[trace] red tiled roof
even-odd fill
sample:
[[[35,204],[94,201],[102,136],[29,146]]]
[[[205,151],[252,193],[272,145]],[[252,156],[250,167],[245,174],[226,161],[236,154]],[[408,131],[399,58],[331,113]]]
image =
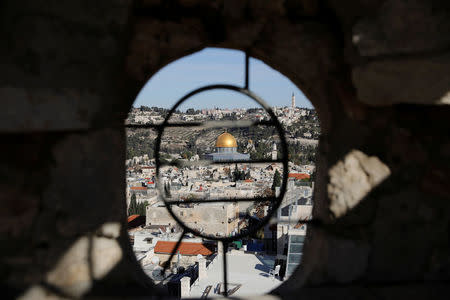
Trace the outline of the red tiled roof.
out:
[[[289,173],[288,177],[290,178],[294,178],[298,180],[307,179],[311,178],[310,177],[310,175],[302,173]]]
[[[244,182],[252,182],[255,180],[251,179],[245,179]]]
[[[147,188],[145,187],[134,186],[129,189],[133,190],[147,190]]]
[[[213,254],[213,246],[208,244],[197,243],[185,242],[181,242],[180,246],[177,250],[183,255],[196,255],[200,254],[206,256]],[[176,246],[176,242],[166,241],[158,241],[155,246],[154,251],[156,253],[171,254]]]
[[[140,216],[141,215],[134,214],[136,215],[132,215],[128,216],[128,223],[132,222],[134,220]]]

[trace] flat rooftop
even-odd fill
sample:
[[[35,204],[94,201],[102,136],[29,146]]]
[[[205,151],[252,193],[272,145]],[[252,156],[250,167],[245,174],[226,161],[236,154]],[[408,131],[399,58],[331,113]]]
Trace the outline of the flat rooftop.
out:
[[[231,297],[238,297],[260,295],[268,293],[282,283],[278,278],[269,278],[269,272],[273,267],[275,257],[267,255],[257,255],[243,252],[236,254],[227,254],[228,284],[229,282],[228,290],[230,290],[238,284],[242,285]],[[213,286],[207,298],[218,297],[224,297],[215,292],[217,284],[223,282],[223,260],[222,256],[217,256],[209,266],[207,272],[207,277],[199,282],[198,285],[191,285],[190,297],[195,298],[200,298],[208,285]]]

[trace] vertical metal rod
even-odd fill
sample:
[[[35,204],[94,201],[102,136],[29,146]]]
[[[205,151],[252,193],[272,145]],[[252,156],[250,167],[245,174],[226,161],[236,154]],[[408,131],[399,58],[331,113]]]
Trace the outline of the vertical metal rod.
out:
[[[227,272],[227,260],[226,255],[227,257],[227,251],[228,243],[224,241],[221,241],[222,245],[223,253],[223,273],[224,291],[224,296],[227,297],[228,297],[228,289]]]
[[[172,252],[169,258],[162,271],[162,275],[164,276],[166,271],[170,268],[170,264],[174,256],[178,250],[181,244],[182,240],[187,232],[188,231],[184,230],[176,244],[172,251]]]
[[[245,53],[245,89],[249,89],[249,55],[247,51]]]

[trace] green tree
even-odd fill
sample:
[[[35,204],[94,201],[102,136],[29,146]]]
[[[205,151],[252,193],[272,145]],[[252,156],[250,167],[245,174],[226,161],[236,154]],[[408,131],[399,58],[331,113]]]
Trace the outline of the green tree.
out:
[[[136,214],[138,207],[136,200],[136,195],[134,193],[131,195],[130,204],[128,210],[128,215],[131,215]]]
[[[130,201],[130,204],[128,210],[128,215],[140,215],[145,216],[146,214],[146,207],[148,204],[148,202],[146,201],[138,203],[137,203],[135,194],[132,194]]]
[[[232,175],[232,181],[236,182],[236,181],[240,180],[244,180],[246,179],[246,175],[245,171],[241,170],[239,170],[237,164],[235,164],[235,168]]]
[[[145,202],[138,203],[138,208],[136,214],[138,214],[142,216],[145,216],[146,214],[146,207],[148,204],[148,202],[147,201],[143,201]]]
[[[274,174],[273,182],[272,187],[272,188],[270,189],[275,190],[275,187],[280,187],[281,185],[281,176],[278,170],[276,170]]]
[[[143,131],[140,129],[127,129],[127,159],[133,158],[135,156],[142,156],[146,154],[151,158],[153,158],[154,152],[153,147],[154,149],[154,139],[150,137],[149,132],[147,131]]]
[[[239,170],[238,169],[237,164],[235,164],[235,168],[233,172],[233,181],[235,182],[239,180],[240,174]]]

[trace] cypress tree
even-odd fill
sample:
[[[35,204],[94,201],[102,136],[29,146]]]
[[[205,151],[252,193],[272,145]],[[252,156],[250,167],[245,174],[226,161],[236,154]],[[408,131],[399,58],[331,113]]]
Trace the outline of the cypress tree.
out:
[[[275,190],[275,187],[280,187],[281,185],[281,176],[278,170],[279,169],[277,169],[274,174],[273,182],[272,187],[272,188],[270,189]]]
[[[131,196],[130,203],[128,210],[128,215],[131,215],[136,214],[137,210],[136,194],[135,196],[134,192]]]

